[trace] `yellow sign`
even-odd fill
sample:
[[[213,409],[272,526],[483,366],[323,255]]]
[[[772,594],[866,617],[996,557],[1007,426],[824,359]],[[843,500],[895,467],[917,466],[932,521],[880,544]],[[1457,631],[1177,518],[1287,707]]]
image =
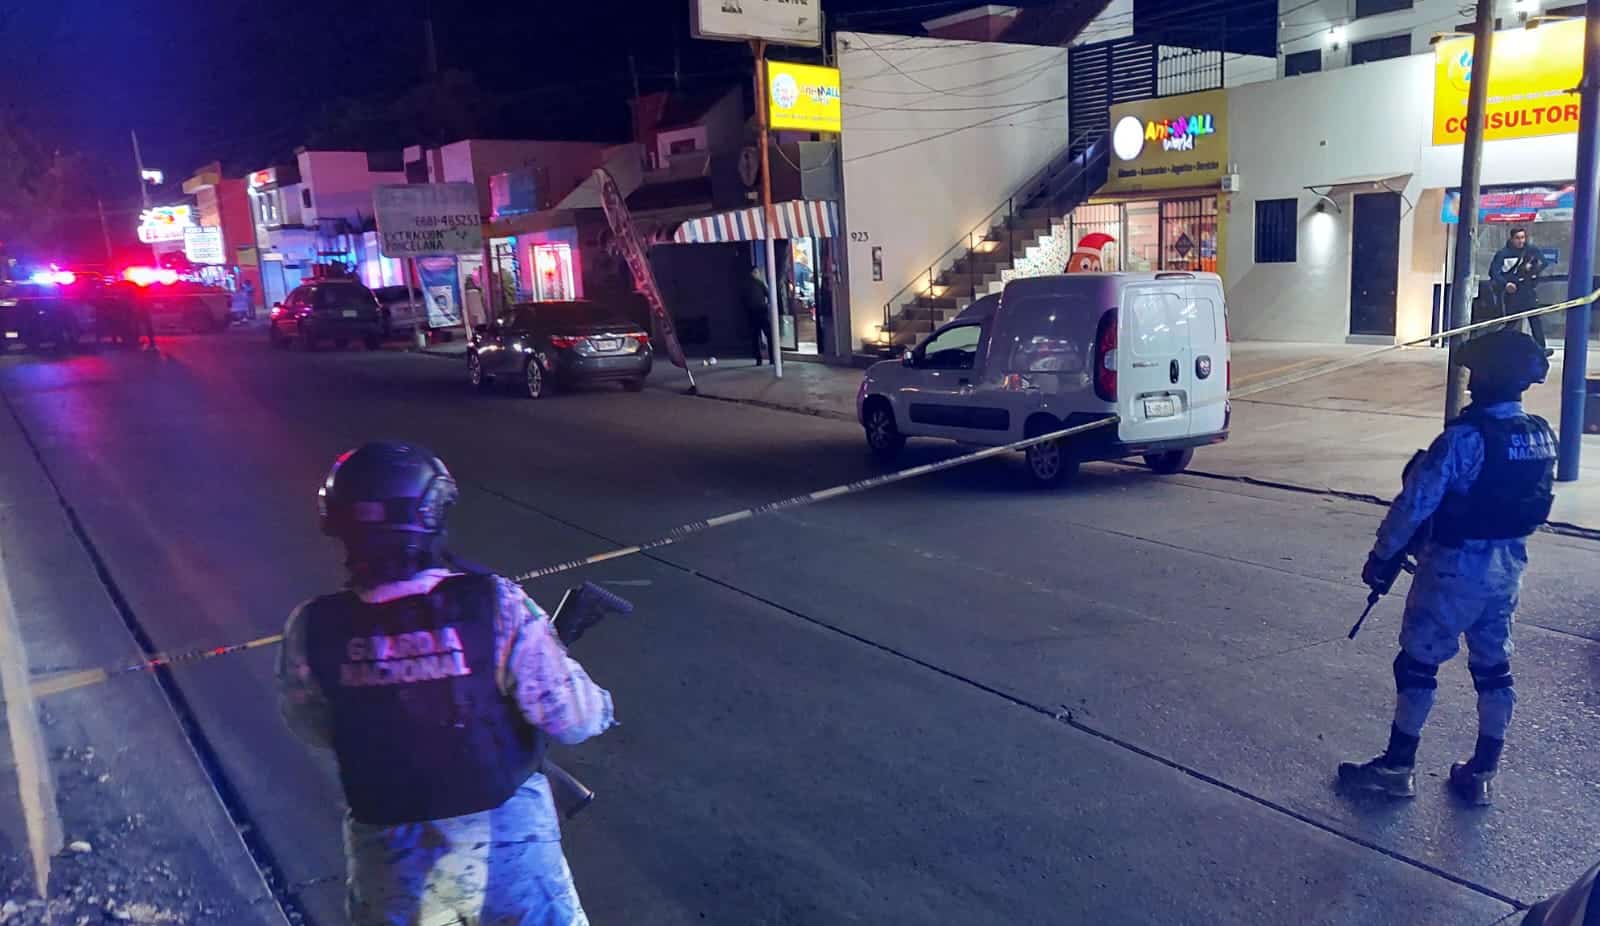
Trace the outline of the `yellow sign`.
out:
[[[1542,24],[1537,29],[1515,29],[1494,33],[1485,112],[1485,140],[1534,137],[1575,132],[1578,126],[1579,102],[1577,94],[1569,92],[1577,87],[1582,77],[1584,33],[1584,19]],[[1468,98],[1473,63],[1473,37],[1444,41],[1436,46],[1432,138],[1433,145],[1463,144]]]
[[[837,133],[841,131],[842,111],[840,89],[840,73],[838,69],[776,61],[766,61],[769,122],[773,129]]]
[[[1218,185],[1227,168],[1227,129],[1226,92],[1218,90],[1140,101],[1111,107],[1112,151],[1105,192],[1138,192]]]

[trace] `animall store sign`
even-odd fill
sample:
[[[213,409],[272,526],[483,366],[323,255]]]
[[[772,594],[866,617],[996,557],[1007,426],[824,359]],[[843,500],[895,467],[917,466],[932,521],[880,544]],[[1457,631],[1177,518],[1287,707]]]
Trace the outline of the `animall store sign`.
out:
[[[1226,94],[1220,90],[1123,104],[1112,108],[1112,161],[1105,190],[1111,192],[1137,192],[1217,185],[1226,169]]]

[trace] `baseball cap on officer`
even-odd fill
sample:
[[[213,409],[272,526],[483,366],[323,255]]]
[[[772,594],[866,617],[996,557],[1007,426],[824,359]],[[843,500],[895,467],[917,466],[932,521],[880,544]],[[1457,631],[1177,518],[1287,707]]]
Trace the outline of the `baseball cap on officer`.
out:
[[[338,456],[317,495],[322,533],[343,539],[376,533],[443,534],[449,509],[458,498],[457,485],[442,461],[428,450],[416,444],[384,441],[368,443]]]
[[[1551,366],[1544,352],[1529,334],[1516,329],[1501,329],[1469,341],[1461,349],[1458,362],[1470,371],[1468,387],[1477,400],[1514,400],[1533,384],[1544,382]]]

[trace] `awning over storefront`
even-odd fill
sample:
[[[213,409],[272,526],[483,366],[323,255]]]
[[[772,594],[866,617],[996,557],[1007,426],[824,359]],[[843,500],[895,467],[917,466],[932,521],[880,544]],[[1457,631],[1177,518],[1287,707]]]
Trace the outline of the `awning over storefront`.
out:
[[[673,235],[674,243],[716,243],[764,239],[766,233],[764,207],[757,206],[684,221]],[[776,215],[773,231],[773,238],[830,237],[836,236],[839,225],[837,203],[830,201],[793,200],[774,204],[772,208]]]

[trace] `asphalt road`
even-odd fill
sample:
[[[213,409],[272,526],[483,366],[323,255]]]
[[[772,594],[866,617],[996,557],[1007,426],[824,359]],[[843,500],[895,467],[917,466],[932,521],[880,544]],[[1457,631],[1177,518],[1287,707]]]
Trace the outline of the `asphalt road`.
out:
[[[1491,923],[1568,883],[1595,862],[1600,769],[1600,588],[1591,541],[1546,535],[1536,539],[1518,635],[1519,713],[1496,808],[1467,811],[1443,792],[1443,772],[1472,745],[1472,695],[1464,664],[1445,669],[1416,802],[1396,806],[1344,798],[1330,788],[1336,762],[1377,752],[1387,729],[1398,599],[1384,603],[1356,643],[1343,639],[1365,593],[1354,580],[1382,509],[1360,503],[1108,465],[1088,467],[1077,485],[1048,495],[1027,488],[1017,463],[999,460],[702,534],[661,552],[534,584],[530,591],[548,606],[578,578],[619,581],[637,616],[596,629],[574,653],[615,696],[622,727],[558,756],[601,796],[567,831],[567,852],[595,923]],[[295,603],[341,583],[338,551],[315,531],[314,491],[335,453],[371,438],[415,439],[443,455],[464,486],[452,541],[467,556],[510,573],[655,537],[680,523],[871,474],[858,430],[840,422],[671,394],[594,391],[534,401],[470,393],[455,362],[397,352],[273,353],[259,331],[167,341],[159,357],[108,351],[69,359],[0,357],[0,390],[100,557],[129,617],[162,649],[210,646],[276,632]],[[339,796],[331,766],[290,737],[276,713],[272,652],[262,650],[180,668],[174,680],[280,882],[318,924],[341,923]],[[120,680],[75,695],[71,710],[95,712],[95,697],[118,700]],[[914,445],[908,463],[956,452]]]

